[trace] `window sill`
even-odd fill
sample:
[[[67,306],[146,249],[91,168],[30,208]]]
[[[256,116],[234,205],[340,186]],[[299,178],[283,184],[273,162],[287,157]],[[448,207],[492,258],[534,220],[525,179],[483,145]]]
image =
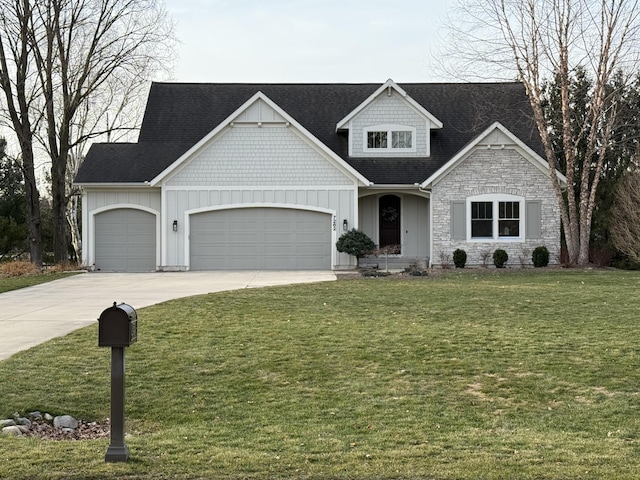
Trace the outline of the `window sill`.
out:
[[[498,238],[488,237],[476,237],[472,238],[467,238],[467,242],[472,243],[522,243],[526,240],[521,237],[502,237]]]

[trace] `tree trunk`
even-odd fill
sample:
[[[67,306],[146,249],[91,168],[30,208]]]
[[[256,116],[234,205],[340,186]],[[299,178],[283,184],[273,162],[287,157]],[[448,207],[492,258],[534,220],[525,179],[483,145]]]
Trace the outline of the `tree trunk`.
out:
[[[81,261],[82,255],[82,246],[81,237],[78,220],[79,195],[73,195],[69,200],[66,215],[67,213],[67,220],[69,225],[69,229],[71,237],[71,243],[74,250],[75,258],[76,261]]]
[[[54,160],[51,171],[52,173],[52,201],[54,232],[53,242],[54,254],[54,260],[57,264],[69,262],[68,250],[67,225],[66,214],[67,207],[66,194],[66,155],[61,152],[60,156]]]
[[[31,262],[35,264],[38,268],[42,268],[42,263],[43,259],[41,238],[42,236],[42,228],[40,208],[40,198],[34,171],[34,161],[33,154],[29,148],[22,148],[22,165],[25,184],[26,203],[26,216],[28,227],[28,242]]]

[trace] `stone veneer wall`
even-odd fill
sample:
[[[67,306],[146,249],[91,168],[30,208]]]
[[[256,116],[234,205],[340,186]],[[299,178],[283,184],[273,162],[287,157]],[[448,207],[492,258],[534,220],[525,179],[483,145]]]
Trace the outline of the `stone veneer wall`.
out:
[[[509,255],[507,266],[520,266],[520,256],[531,265],[531,253],[536,246],[545,245],[550,253],[550,263],[558,263],[560,251],[560,219],[558,206],[551,182],[549,177],[524,158],[515,148],[493,149],[479,147],[433,187],[431,200],[433,211],[433,246],[431,263],[435,266],[442,265],[441,254],[448,255],[451,260],[454,249],[461,248],[467,252],[467,265],[482,265],[481,251],[491,252],[488,263],[493,266],[492,254],[498,248],[504,249]],[[510,194],[524,197],[525,201],[536,200],[541,201],[541,238],[527,239],[523,242],[468,242],[464,240],[455,240],[451,238],[451,201],[464,201],[468,197],[482,194]],[[523,221],[520,228],[526,228]]]

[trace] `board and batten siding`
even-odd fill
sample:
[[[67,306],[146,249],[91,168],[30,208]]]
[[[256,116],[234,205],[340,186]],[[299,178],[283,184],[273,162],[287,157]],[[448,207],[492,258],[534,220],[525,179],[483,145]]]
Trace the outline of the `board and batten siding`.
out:
[[[192,213],[209,209],[253,207],[269,207],[306,209],[319,211],[328,210],[335,213],[335,242],[341,233],[342,223],[345,218],[351,226],[355,220],[353,213],[355,209],[355,189],[274,189],[250,188],[229,190],[210,189],[202,190],[180,189],[166,189],[165,198],[167,222],[165,222],[166,256],[163,260],[164,266],[183,268],[187,263],[187,238],[185,229]],[[352,266],[351,256],[336,252],[335,268],[346,268]],[[173,219],[178,221],[178,232],[172,232]]]
[[[467,264],[472,265],[482,264],[482,252],[492,252],[499,248],[505,249],[509,256],[508,265],[520,265],[520,256],[527,264],[531,264],[531,252],[536,246],[544,245],[549,249],[551,262],[556,262],[560,252],[560,218],[553,188],[548,176],[521,155],[517,148],[510,147],[493,149],[482,146],[475,149],[453,169],[433,186],[431,199],[433,220],[432,249],[432,263],[437,266],[442,263],[441,256],[451,258],[453,251],[460,247],[467,252]],[[524,198],[524,210],[520,216],[524,218],[521,228],[524,232],[524,241],[485,242],[481,241],[467,242],[466,198],[484,194],[497,194],[516,195]],[[493,261],[489,256],[489,265]]]

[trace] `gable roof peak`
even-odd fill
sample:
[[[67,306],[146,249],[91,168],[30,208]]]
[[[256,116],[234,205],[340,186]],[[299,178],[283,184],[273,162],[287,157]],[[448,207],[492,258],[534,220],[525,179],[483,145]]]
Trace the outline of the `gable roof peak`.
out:
[[[397,83],[392,80],[394,79],[389,78],[382,86],[379,90],[382,90],[387,89],[388,94],[390,95],[390,89],[394,89],[397,93],[404,97],[407,97],[407,94],[405,90],[400,87]]]
[[[435,129],[439,129],[443,127],[443,123],[433,115],[423,106],[417,102],[402,88],[390,78],[378,88],[366,99],[361,103],[345,117],[336,124],[336,131],[348,129],[348,125],[351,120],[372,103],[382,94],[386,91],[387,96],[391,96],[393,90],[398,93],[408,105],[431,122],[431,128]]]

